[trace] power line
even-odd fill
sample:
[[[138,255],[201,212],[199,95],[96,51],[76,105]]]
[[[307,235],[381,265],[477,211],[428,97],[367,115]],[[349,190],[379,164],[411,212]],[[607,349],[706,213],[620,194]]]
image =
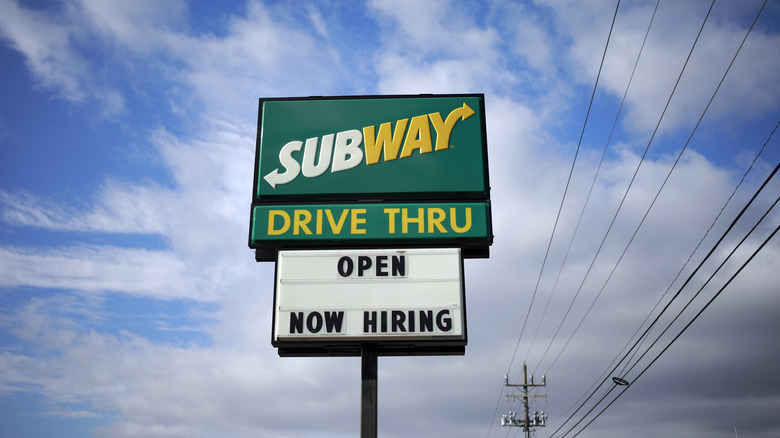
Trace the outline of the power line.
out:
[[[564,192],[556,217],[550,239],[548,243],[544,258],[528,310],[508,369],[507,375],[511,369],[529,317],[537,294],[538,288],[544,269],[550,249],[559,221],[561,213],[568,191],[575,166],[579,153],[582,141],[592,106],[609,44],[611,37],[620,3],[620,0],[618,0],[616,6],[612,21],[605,46],[602,56],[600,66],[597,75],[581,132],[570,171],[567,180]]]
[[[567,195],[571,180],[573,172],[574,166],[575,166],[580,147],[584,132],[585,126],[584,124],[583,126],[583,130],[581,134],[576,153],[575,154],[574,160],[572,164],[572,167],[570,171],[563,197],[560,205],[559,208],[554,227],[548,244],[543,263],[537,280],[536,285],[532,299],[526,317],[525,321],[524,321],[520,336],[518,339],[516,347],[512,357],[512,360],[510,362],[509,369],[510,371],[515,357],[525,329],[528,322],[529,317],[537,294],[542,274],[546,265],[547,260],[551,246],[557,227],[561,214],[563,205],[565,201]],[[694,49],[696,45],[696,41],[698,41],[700,34],[701,36],[702,29],[700,29],[695,41],[689,53],[682,71],[681,71],[674,88],[664,109],[654,131],[652,136],[651,137],[647,147],[645,150],[645,152],[642,157],[642,161],[640,161],[639,165],[636,170],[627,190],[626,189],[626,194],[624,194],[623,200],[618,208],[618,210],[615,214],[615,217],[613,217],[613,224],[615,219],[615,218],[619,212],[627,195],[636,176],[644,158],[647,153],[648,149],[652,142],[654,137],[656,134],[661,122],[673,96],[678,85],[680,81],[682,75]],[[723,77],[717,87],[710,100],[696,125],[688,139],[688,140],[679,155],[668,175],[661,188],[662,190],[666,183],[669,177],[669,176],[676,165],[679,161],[681,155],[691,140],[692,136],[693,136],[702,120],[708,109],[724,80],[726,75],[732,66],[737,55],[735,54],[730,63]],[[586,116],[585,124],[587,124],[588,116],[589,115],[595,93],[596,88],[598,84],[598,79],[600,76],[602,70],[600,66],[599,71],[599,73],[597,77],[596,84],[594,87],[593,94],[591,97],[591,100],[588,109],[588,113]],[[659,192],[656,195],[656,197],[651,204],[650,208],[648,208],[648,210],[645,214],[645,216],[635,232],[634,235],[635,236],[639,228],[642,224],[647,216],[647,213],[655,202],[661,190],[659,188]],[[631,369],[638,364],[641,360],[650,350],[660,338],[660,336],[646,351],[634,365]],[[607,393],[602,396],[601,399],[594,407],[589,413],[593,411],[593,409],[601,403],[612,391],[611,388]],[[634,237],[632,236],[631,240],[626,248],[615,266],[616,269],[617,265],[618,264],[619,264],[623,257],[623,256],[633,240]],[[707,13],[707,18],[706,16],[703,25],[702,23],[702,28],[703,28],[711,11],[714,4],[714,0],[713,1],[708,12]],[[562,349],[558,356],[550,367],[551,368],[555,363],[558,359],[558,358],[563,351]],[[640,336],[640,341],[643,342],[646,338],[645,333],[641,338]],[[740,44],[740,49],[741,49],[747,37],[747,35],[746,35],[742,42],[741,46]],[[599,172],[597,169],[596,174],[594,178],[594,184]],[[673,284],[679,276],[680,273],[678,273],[677,278],[676,276],[672,283]],[[575,328],[575,332],[572,334],[572,338],[576,332],[579,328],[579,324],[576,330]],[[587,205],[587,199],[584,207],[583,205],[583,212],[585,211],[584,210]],[[708,229],[706,234],[705,232],[705,238],[707,234],[711,230],[712,226],[711,226],[709,231]],[[632,356],[631,362],[632,360],[633,362],[633,356],[636,355],[636,351],[635,351]],[[655,322],[648,328],[648,330],[654,326]],[[598,255],[598,251],[595,257],[594,258],[594,262]],[[610,37],[612,33],[612,28],[610,28]],[[568,249],[565,256],[568,256],[569,251]],[[680,272],[685,269],[685,265],[684,265]],[[614,25],[615,19],[613,16],[613,27]],[[602,67],[603,65],[604,59],[602,56]],[[572,306],[576,298],[576,294],[575,297],[573,301],[572,302]],[[605,46],[605,50],[604,53],[606,54],[607,49]],[[582,213],[581,212],[580,217],[580,221],[582,218]],[[571,248],[571,241],[569,244],[569,249]],[[496,413],[498,410],[498,404],[496,407]],[[686,266],[689,260],[690,262],[690,256],[688,261],[686,261]],[[626,357],[629,353],[630,355],[631,350],[628,351],[630,352],[626,354]],[[658,305],[657,303],[656,306],[652,309],[654,310]],[[610,139],[611,139],[612,133],[611,131],[610,135]],[[593,185],[592,183],[591,187],[591,191],[592,191]],[[534,336],[534,340],[536,339],[536,333]],[[625,100],[625,95],[624,93],[623,100]],[[622,109],[623,102],[621,102],[621,107]],[[545,307],[545,312],[546,314],[547,307]],[[539,327],[537,327],[537,332],[538,334]],[[557,332],[556,330],[556,336],[554,336],[553,339],[557,336]],[[600,161],[599,168],[600,170],[601,163]],[[577,228],[579,228],[579,222],[578,220],[578,224]],[[487,434],[490,435],[490,429]],[[617,10],[616,8],[615,15],[617,14]],[[721,209],[721,213],[718,214],[719,217],[723,210],[722,211]],[[605,235],[604,240],[608,237]],[[739,53],[739,49],[738,48],[737,53],[738,54]],[[611,223],[610,228],[611,229],[612,228],[612,224]],[[609,234],[609,230],[608,229],[607,234],[608,235]],[[573,235],[572,238],[572,242],[574,238],[574,236]],[[564,265],[565,263],[566,257],[564,259]],[[588,424],[592,423],[592,419]],[[608,46],[609,40],[609,39],[608,39],[607,44]],[[586,279],[583,279],[583,285],[585,280]],[[652,310],[649,316],[652,315]],[[761,12],[759,9],[759,16]],[[757,14],[756,19],[759,18]],[[751,30],[753,28],[752,24],[751,26]],[[748,35],[750,32],[750,30],[748,30]],[[647,38],[647,34],[646,33],[645,38]],[[603,161],[603,154],[602,156],[602,163]],[[700,240],[699,245],[702,244]],[[561,270],[564,269],[562,265]],[[607,282],[610,281],[608,277]],[[583,287],[581,283],[580,288]],[[553,288],[553,293],[555,290],[555,288]],[[599,296],[601,293],[601,291],[599,291]],[[593,304],[591,304],[591,309],[593,306]],[[542,318],[545,317],[543,313]],[[569,341],[571,341],[571,337],[570,336]],[[531,342],[532,346],[534,341],[533,341]],[[531,348],[529,346],[529,353]],[[548,354],[546,350],[545,355]],[[604,242],[605,241],[602,241],[602,246]],[[642,326],[643,325],[640,325],[640,330]],[[564,351],[566,347],[567,346],[564,346]],[[658,5],[656,3],[656,9]],[[755,19],[753,23],[754,25],[755,23]],[[613,132],[614,130],[614,124],[613,126]],[[614,273],[614,267],[612,272]],[[597,300],[598,298],[598,294],[596,298]],[[549,304],[549,298],[548,300],[548,306]],[[566,317],[564,315],[564,321]],[[540,326],[541,324],[541,320],[539,324]],[[550,344],[551,346],[552,344],[552,340]],[[550,347],[548,345],[548,351]],[[614,401],[610,403],[610,406]],[[618,112],[618,118],[619,116],[619,112]],[[605,148],[605,153],[606,151],[606,146]],[[751,169],[748,169],[748,173],[749,171]],[[735,193],[732,193],[732,197],[733,195]],[[576,234],[576,229],[575,231],[575,236]],[[703,236],[702,240],[702,242],[704,238]],[[599,250],[599,252],[601,248],[600,246]],[[697,250],[694,250],[694,254],[695,252]],[[611,277],[612,273],[611,275],[610,273],[610,279]],[[579,289],[577,293],[579,294]],[[499,397],[499,402],[500,400],[500,395]],[[777,129],[777,126],[774,128]],[[590,269],[587,271],[590,272]],[[603,285],[606,286],[606,283]],[[563,324],[563,321],[560,323]],[[579,323],[582,324],[582,321]],[[619,7],[619,3],[618,1],[618,5]],[[763,10],[763,6],[762,4],[762,8]],[[744,181],[744,177],[743,175],[743,179]],[[728,200],[727,202],[726,204],[728,204]],[[716,216],[716,220],[717,222],[717,218]],[[560,277],[560,273],[559,271],[559,275]],[[587,275],[586,273],[586,277],[587,279]],[[557,281],[556,279],[556,283],[557,285]],[[603,288],[602,286],[602,290],[603,292]],[[594,299],[594,303],[595,305],[595,301]],[[586,314],[585,316],[587,316],[587,312]],[[526,358],[527,356],[528,354],[526,354]],[[573,428],[569,430],[571,431]],[[626,92],[628,89],[627,87]],[[766,146],[766,142],[765,145],[763,146]],[[738,186],[736,187],[739,187],[739,183]],[[730,196],[729,201],[731,198]],[[693,254],[692,252],[691,257]],[[590,310],[589,308],[588,313]],[[646,318],[645,323],[647,320]],[[565,345],[568,345],[568,341],[567,344]],[[565,421],[568,422],[569,420]],[[766,2],[763,3],[766,4]],[[666,349],[663,350],[666,351]],[[652,24],[652,19],[651,22]],[[649,32],[649,27],[648,30]],[[644,46],[644,41],[643,44]],[[641,50],[640,53],[641,55]],[[636,64],[635,67],[636,69]],[[632,75],[633,77],[633,72]],[[629,84],[630,86],[630,81]],[[617,117],[616,120],[617,122]],[[771,139],[771,134],[770,137]],[[759,154],[760,156],[760,151]],[[755,164],[755,159],[754,162]],[[752,163],[751,166],[752,168]],[[747,171],[746,174],[747,176]],[[725,209],[725,204],[724,206]],[[698,244],[697,247],[698,249]],[[671,289],[671,284],[670,287]],[[668,288],[667,291],[668,293]],[[571,304],[570,307],[571,309]],[[567,313],[568,315],[568,310]],[[584,316],[583,318],[584,321]],[[559,328],[560,330],[560,325]],[[667,329],[669,328],[668,326]],[[637,345],[636,343],[635,346]],[[632,349],[634,348],[633,346]],[[582,431],[578,432],[579,433]]]
[[[552,367],[566,348],[594,306],[596,302],[601,295],[633,241],[666,184],[679,161],[683,153],[686,149],[715,98],[752,30],[766,3],[766,0],[757,13],[752,24],[747,31],[718,84],[692,131],[659,189],[629,241],[588,309],[577,326],[567,342],[550,367]]]
[[[633,379],[635,383],[671,346],[693,323],[731,283],[753,259],[776,234],[780,228],[778,225],[774,230],[729,279],[691,320],[644,369]],[[591,424],[623,394],[628,389],[627,385],[620,393],[579,431],[572,437],[575,437]]]
[[[662,332],[660,333],[656,339],[634,363],[625,373],[621,373],[622,376],[626,376],[645,356],[656,344],[684,312],[688,308],[720,270],[741,246],[752,233],[775,206],[780,198],[778,198],[764,214],[761,218],[742,239],[732,250],[705,282],[682,309],[678,313]],[[570,429],[569,432],[572,430],[600,404],[603,398],[596,403],[591,410],[586,413],[581,420]],[[667,349],[664,349],[652,362],[654,363],[657,358]],[[699,313],[703,312],[703,308]],[[679,335],[674,339],[676,340]]]
[[[539,361],[540,365],[546,356],[560,331],[583,287],[606,241],[630,191],[663,119],[684,73],[714,5],[715,0],[712,0],[711,4],[697,34],[673,88],[640,160],[638,164],[606,232],[573,298],[541,359]],[[579,324],[573,333],[575,334],[579,328]]]
[[[621,373],[620,375],[625,377],[644,357],[655,345],[663,336],[666,332],[677,320],[688,307],[699,295],[725,264],[734,254],[741,246],[745,241],[753,232],[775,206],[780,198],[778,198],[772,205],[764,214],[761,218],[732,250],[729,254],[721,263],[715,271],[711,274],[707,280],[699,289],[683,308],[678,313],[675,317],[667,326],[663,331],[649,347],[645,351],[642,355],[629,369],[626,373]],[[563,436],[567,435],[570,432],[575,428],[605,399],[614,388],[613,385],[608,392],[602,398],[598,400],[590,410],[584,414],[582,418],[569,429]],[[606,378],[599,387],[601,387],[607,380]],[[621,377],[620,380],[627,381]],[[690,281],[694,274],[691,274]],[[625,355],[621,362],[625,360]],[[654,325],[657,320],[656,318],[653,325]],[[663,350],[659,355],[663,353]],[[655,362],[655,360],[652,361]]]
[[[698,250],[705,239],[709,234],[745,180],[747,176],[751,171],[780,125],[780,120],[771,132],[768,137],[759,150],[748,168],[706,231],[683,265],[660,298],[628,341],[620,351],[594,382],[577,401],[570,406],[561,416],[565,416],[587,396],[589,392],[601,382],[602,378],[607,375],[612,367],[631,344],[666,296]],[[631,348],[626,355],[631,354],[631,358],[626,363],[623,370],[618,374],[625,375],[625,369],[639,351],[642,344],[647,337],[643,335],[634,347]],[[649,326],[654,327],[655,322]],[[583,403],[587,403],[586,399]]]
[[[682,272],[685,267],[715,224],[722,213],[736,192],[759,157],[774,134],[780,122],[778,123],[770,134],[768,138],[764,143],[758,153],[738,184],[714,220],[707,231],[699,242],[699,243],[690,255],[685,263],[667,289],[657,303],[650,312],[645,320],[634,334],[631,339],[633,339],[641,328],[669,291],[674,283]],[[762,4],[752,24],[748,30],[740,45],[732,59],[718,86],[709,101],[705,109],[695,127],[684,146],[683,150],[687,147],[692,137],[702,120],[724,80],[746,40],[761,13],[763,6]],[[668,180],[669,176],[674,168],[673,165],[663,184],[656,195],[656,196],[639,225],[633,235],[629,244],[630,245],[648,214],[659,194]],[[553,362],[550,368],[555,364],[562,353],[569,344],[576,332],[576,328],[564,347]],[[609,276],[596,297],[597,299],[601,293],[617,267],[617,263]],[[578,329],[594,305],[596,300],[594,299],[593,303],[584,316],[577,327]],[[619,264],[628,247],[628,245],[618,261]],[[675,166],[681,157],[682,150],[675,163]],[[637,348],[634,352],[634,356],[638,350]],[[628,344],[621,350],[624,351]],[[654,322],[650,327],[651,328],[653,326]],[[617,357],[612,362],[613,364]],[[602,374],[599,379],[604,375]]]
[[[523,336],[538,290],[541,279],[555,234],[562,210],[569,188],[571,180],[578,156],[587,123],[595,96],[609,44],[619,8],[621,0],[617,0],[615,9],[599,67],[583,125],[564,191],[559,207],[551,235],[547,246],[530,304],[519,335],[506,375],[509,375],[516,356],[517,351]],[[494,419],[497,415],[503,391],[502,387],[493,417]],[[489,438],[493,423],[491,420],[487,435]]]
[[[767,145],[780,125],[780,120],[771,132],[769,136],[760,149],[736,186],[704,234],[683,265],[653,308],[652,308],[645,319],[631,338],[632,340],[636,336],[647,321],[666,296],[689,263],[719,219],[750,172],[765,149]],[[631,357],[635,356],[637,349]]]
[[[612,33],[620,4],[620,0],[617,0],[615,9],[599,67],[583,125],[565,188],[548,245],[545,254],[530,304],[516,345],[506,374],[510,372],[528,320],[538,289],[539,285],[554,237],[569,187],[578,156],[587,123],[595,96]],[[499,398],[493,418],[497,416],[501,398],[501,392]],[[487,436],[489,437],[493,425],[493,421],[491,421]]]
[[[527,361],[528,357],[533,346],[554,294],[571,250],[575,238],[578,232],[585,211],[587,207],[609,146],[620,116],[629,90],[636,72],[638,64],[644,49],[646,41],[655,18],[660,0],[657,0],[655,7],[634,64],[629,80],[627,84],[618,109],[608,138],[592,181],[584,204],[580,212],[579,217],[562,262],[546,304],[527,352],[524,360]]]
[[[743,175],[740,181],[736,186],[711,224],[685,262],[662,296],[639,327],[629,340],[628,342],[613,360],[586,392],[576,403],[566,410],[566,414],[570,410],[582,400],[585,396],[599,381],[608,371],[611,366],[615,363],[622,352],[624,352],[627,347],[636,336],[658,306],[662,301],[664,297],[668,294],[673,285],[679,277],[684,269],[690,261],[693,256],[698,250],[702,243],[713,227],[722,214],[726,207],[730,202],[737,191],[744,181],[748,174],[751,170],[765,149],[767,145],[772,138],[777,129],[780,125],[780,121],[779,121],[766,140],[760,149],[750,165]],[[695,128],[685,145],[683,149],[687,146],[696,130],[701,122],[703,117],[713,100],[717,92],[724,80],[746,40],[761,13],[763,9],[763,4],[757,13],[753,22],[748,30],[739,47],[737,51],[731,61],[718,86],[713,94],[702,115],[697,123]],[[632,358],[634,357],[639,350],[640,349],[636,348],[633,353]],[[553,363],[553,366],[563,351],[562,349]],[[640,338],[639,344],[640,346],[642,341],[643,343],[645,338]],[[647,329],[649,330],[655,323],[655,322]],[[569,343],[573,336],[569,338]],[[764,4],[765,6],[766,2],[765,0]],[[667,182],[665,180],[664,184]],[[637,345],[635,343],[635,348]],[[629,364],[627,362],[626,366]],[[552,368],[552,365],[549,367]],[[647,214],[646,212],[645,218]],[[562,415],[566,415],[565,413]],[[668,174],[667,179],[668,181]],[[679,161],[679,155],[678,158]],[[625,249],[624,252],[625,255]],[[614,273],[614,267],[613,270]]]
[[[640,341],[646,337],[648,333],[670,306],[682,292],[705,263],[720,245],[759,195],[768,184],[780,168],[780,164],[778,164],[770,175],[766,178],[764,182],[754,194],[748,202],[734,219],[730,225],[694,270],[688,277],[684,284],[680,287],[676,293],[661,311],[628,352],[615,367],[610,374],[614,373],[620,365],[627,358],[628,354],[636,348]],[[576,415],[578,411],[584,407],[590,399],[607,380],[606,378],[580,406],[553,434],[557,433],[562,427]],[[583,416],[583,420],[597,406],[596,404],[590,411]],[[576,427],[575,424],[569,431]]]

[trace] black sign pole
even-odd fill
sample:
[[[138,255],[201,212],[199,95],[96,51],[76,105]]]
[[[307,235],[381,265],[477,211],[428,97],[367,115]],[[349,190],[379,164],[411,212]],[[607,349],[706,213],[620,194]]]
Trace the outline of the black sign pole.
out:
[[[363,344],[361,350],[361,379],[362,383],[361,394],[361,438],[377,438],[377,418],[378,414],[377,403],[377,348],[376,344]]]

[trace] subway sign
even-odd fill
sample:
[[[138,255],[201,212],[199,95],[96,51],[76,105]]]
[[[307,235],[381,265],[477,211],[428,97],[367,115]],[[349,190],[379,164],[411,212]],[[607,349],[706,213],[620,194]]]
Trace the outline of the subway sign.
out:
[[[255,199],[322,196],[349,197],[372,195],[398,195],[402,196],[458,193],[464,196],[487,196],[487,179],[483,99],[481,95],[437,97],[433,96],[311,99],[268,99],[260,102],[258,147],[255,187]]]
[[[375,96],[260,99],[253,198],[250,222],[249,246],[256,249],[256,260],[275,260],[277,250],[284,248],[314,248],[338,245],[369,247],[379,245],[444,245],[465,247],[465,257],[486,257],[492,236],[483,94],[460,95]]]
[[[279,251],[275,284],[272,341],[281,356],[332,355],[358,355],[362,344],[368,342],[379,343],[382,355],[409,354],[463,354],[467,340],[463,272],[460,248],[416,248],[418,249]]]

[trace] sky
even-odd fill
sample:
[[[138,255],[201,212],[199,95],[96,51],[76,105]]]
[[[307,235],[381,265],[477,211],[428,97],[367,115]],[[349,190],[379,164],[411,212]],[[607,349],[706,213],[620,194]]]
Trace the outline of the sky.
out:
[[[257,261],[247,245],[259,98],[275,97],[483,93],[485,101],[494,242],[488,258],[465,260],[468,345],[463,356],[380,357],[378,363],[378,431],[382,437],[522,437],[521,427],[501,427],[501,415],[522,409],[503,379],[522,380],[522,364],[547,386],[536,390],[530,409],[549,415],[533,436],[633,437],[775,437],[780,435],[780,353],[775,336],[780,330],[780,241],[774,235],[780,216],[772,206],[780,193],[780,180],[770,176],[780,160],[780,134],[772,134],[780,119],[780,1],[768,0],[749,33],[763,1],[668,1],[630,1],[575,1],[232,1],[0,0],[0,437],[351,437],[360,434],[360,357],[280,358],[271,343],[274,265]],[[610,377],[624,378],[631,386],[617,387]]]

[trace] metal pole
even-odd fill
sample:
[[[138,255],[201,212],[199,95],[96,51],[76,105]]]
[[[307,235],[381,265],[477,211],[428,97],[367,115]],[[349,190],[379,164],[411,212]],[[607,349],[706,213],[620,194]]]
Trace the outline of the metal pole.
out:
[[[362,360],[361,375],[362,386],[361,391],[361,438],[377,438],[377,419],[378,415],[377,402],[377,348],[376,344],[363,344],[361,350],[361,356]]]

